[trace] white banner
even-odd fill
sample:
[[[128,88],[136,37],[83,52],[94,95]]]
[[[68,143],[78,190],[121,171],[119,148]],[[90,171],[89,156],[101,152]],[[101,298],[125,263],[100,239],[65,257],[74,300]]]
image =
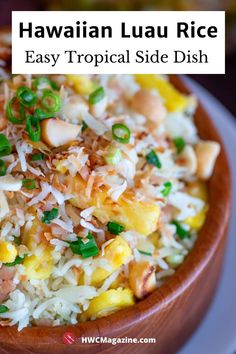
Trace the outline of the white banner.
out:
[[[90,12],[48,11],[44,12],[36,11],[12,11],[12,42],[13,50],[12,65],[13,75],[22,73],[29,74],[58,74],[63,73],[72,74],[114,74],[153,73],[170,74],[174,73],[211,74],[225,74],[225,13],[221,11],[153,11],[125,12],[121,11],[115,12]]]

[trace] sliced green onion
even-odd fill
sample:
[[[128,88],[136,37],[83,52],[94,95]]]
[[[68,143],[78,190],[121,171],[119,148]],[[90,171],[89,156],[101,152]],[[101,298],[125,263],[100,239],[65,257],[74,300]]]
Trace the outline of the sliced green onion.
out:
[[[180,223],[174,220],[173,222],[172,220],[172,225],[173,223],[176,227],[176,232],[179,237],[181,240],[186,238],[189,237],[190,237],[190,235],[189,231],[183,228]]]
[[[78,237],[77,241],[69,242],[70,248],[74,254],[78,254],[82,256],[82,258],[86,258],[98,255],[99,251],[98,247],[94,238],[89,232],[87,236],[88,241],[86,242],[84,242],[82,238]]]
[[[115,222],[110,221],[110,223],[109,221],[107,225],[108,231],[112,234],[117,235],[124,231],[125,230],[124,226],[121,225]]]
[[[122,158],[122,154],[120,149],[115,147],[110,147],[105,158],[106,163],[110,165],[117,165],[120,161]]]
[[[173,141],[177,150],[178,153],[180,153],[184,148],[186,144],[185,140],[181,137],[177,137],[173,139]]]
[[[142,255],[152,256],[152,253],[146,252],[139,249],[138,248],[139,253],[144,254]]]
[[[32,154],[31,157],[31,161],[37,161],[44,160],[45,156],[43,153],[34,153],[36,154]]]
[[[19,101],[23,106],[27,107],[31,107],[35,105],[37,101],[37,96],[30,88],[23,86],[22,86],[18,88],[16,92],[16,95]]]
[[[17,114],[19,114],[19,117],[16,116],[16,111],[14,114],[13,109],[13,105],[16,103],[14,102],[18,99],[15,97],[14,97],[8,101],[6,108],[6,113],[8,120],[15,124],[21,124],[25,119],[25,113],[24,106],[19,102],[18,101],[19,108]]]
[[[161,192],[164,197],[166,197],[170,194],[172,187],[172,183],[168,181],[169,182],[165,182],[164,185],[164,187],[162,191]]]
[[[36,89],[40,89],[42,87],[40,87],[41,85],[44,90],[46,87],[50,87],[54,90],[59,90],[59,86],[57,84],[46,77],[39,77],[35,79],[34,79],[33,83],[33,87]]]
[[[26,119],[26,130],[28,133],[30,138],[33,142],[37,142],[40,141],[41,131],[39,120],[33,116],[28,115]]]
[[[84,121],[82,121],[82,127],[81,131],[84,132],[88,127],[87,123]]]
[[[45,90],[44,89],[41,103],[44,108],[49,112],[59,112],[61,107],[61,100],[59,95],[55,93],[50,90]]]
[[[105,92],[103,87],[100,87],[98,88],[93,92],[89,95],[89,103],[93,105],[94,105],[100,101],[105,97]]]
[[[10,154],[12,150],[11,144],[10,143],[6,136],[4,134],[0,134],[0,157],[6,156]]]
[[[27,255],[26,253],[23,257],[17,256],[14,262],[8,263],[4,263],[4,265],[8,267],[12,267],[22,263],[26,257]]]
[[[6,166],[4,161],[0,159],[0,176],[5,176],[6,172]]]
[[[146,159],[148,163],[153,165],[160,169],[162,166],[162,165],[158,156],[154,150],[152,150],[146,155]]]
[[[36,185],[35,180],[31,179],[24,179],[22,182],[23,187],[29,190],[35,189]]]
[[[42,222],[46,224],[50,224],[53,219],[57,218],[59,213],[57,208],[53,208],[49,211],[44,211],[43,213]]]
[[[112,127],[112,133],[113,139],[120,143],[124,144],[129,142],[130,140],[131,133],[129,129],[126,125],[122,124],[114,124]]]
[[[4,305],[0,305],[0,314],[3,313],[10,311],[9,310],[9,308],[8,307]]]
[[[55,117],[55,114],[54,113],[50,113],[46,112],[43,110],[39,108],[37,108],[34,113],[34,117],[39,120],[41,121],[41,120],[50,118]]]

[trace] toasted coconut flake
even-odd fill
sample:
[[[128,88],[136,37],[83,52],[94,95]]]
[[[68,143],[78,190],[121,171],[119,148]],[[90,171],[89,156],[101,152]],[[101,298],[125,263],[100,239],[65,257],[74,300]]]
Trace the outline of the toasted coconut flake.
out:
[[[123,194],[127,187],[127,181],[124,181],[121,185],[114,187],[110,188],[108,192],[108,194],[112,199],[114,201],[118,201],[118,200],[122,194]]]
[[[65,230],[69,232],[73,232],[73,226],[71,221],[69,222],[62,221],[61,219],[57,219],[53,220],[53,223],[61,227]]]
[[[26,155],[32,152],[32,148],[25,142],[22,143],[18,142],[16,144],[16,149],[18,154],[21,167],[22,171],[25,172],[27,170]]]
[[[42,182],[41,185],[42,190],[37,196],[32,199],[31,200],[28,204],[30,206],[34,205],[41,201],[42,201],[48,196],[51,191],[52,187],[47,183],[46,182]]]
[[[27,169],[33,174],[37,176],[43,176],[44,178],[45,174],[37,168],[32,167],[30,164],[27,164]]]
[[[4,218],[9,212],[9,207],[7,199],[3,191],[1,189],[0,191],[0,219]]]
[[[18,191],[20,190],[22,185],[22,181],[16,178],[15,178],[11,175],[6,175],[4,176],[0,176],[0,190],[7,191]]]
[[[17,159],[11,163],[7,168],[6,173],[9,174],[10,174],[17,165],[19,161],[19,159]]]
[[[92,223],[88,222],[83,219],[80,220],[80,225],[89,230],[96,233],[104,233],[104,230],[102,229],[96,228]]]
[[[92,216],[93,212],[95,209],[95,207],[90,207],[88,208],[83,210],[80,214],[81,217],[87,221],[91,221]]]
[[[82,115],[83,119],[88,126],[96,133],[94,134],[100,135],[98,136],[104,135],[104,134],[108,129],[103,122],[98,119],[94,118],[92,115],[87,112],[82,112]]]

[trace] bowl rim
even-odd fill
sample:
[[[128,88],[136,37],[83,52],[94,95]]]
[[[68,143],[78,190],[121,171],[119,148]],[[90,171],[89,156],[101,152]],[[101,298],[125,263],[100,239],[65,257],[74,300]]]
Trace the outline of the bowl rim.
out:
[[[19,344],[23,346],[31,343],[40,346],[54,344],[63,344],[63,335],[66,333],[71,333],[78,339],[81,335],[92,336],[109,336],[118,332],[124,331],[129,327],[133,326],[160,310],[181,295],[197,278],[210,261],[224,235],[227,228],[230,215],[231,197],[231,176],[229,162],[224,145],[218,132],[208,114],[199,102],[198,108],[195,116],[199,118],[196,124],[199,131],[200,116],[204,121],[204,125],[208,135],[210,134],[211,138],[221,144],[221,152],[216,164],[214,172],[209,182],[209,200],[210,208],[204,225],[198,234],[198,238],[194,246],[182,264],[170,278],[161,287],[156,289],[144,299],[132,306],[105,317],[83,323],[79,323],[75,325],[70,325],[54,327],[28,327],[19,332],[16,327],[0,327],[0,343]],[[191,93],[179,75],[170,75],[170,80],[178,90],[187,94]],[[221,187],[221,192],[219,196],[219,205],[215,206],[215,196],[213,190],[219,183],[227,187],[223,193]],[[37,343],[33,343],[32,338],[37,338]],[[213,221],[213,213],[216,214]]]

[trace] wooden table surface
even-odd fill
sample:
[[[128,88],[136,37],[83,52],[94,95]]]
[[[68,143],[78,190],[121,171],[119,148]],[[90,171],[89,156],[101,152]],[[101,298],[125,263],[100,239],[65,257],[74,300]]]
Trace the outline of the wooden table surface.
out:
[[[226,75],[189,75],[207,89],[223,103],[231,112],[236,118],[236,89],[235,91],[236,83],[236,49],[226,56]],[[0,0],[0,25],[11,25],[11,10],[43,10],[42,0],[4,0]]]

